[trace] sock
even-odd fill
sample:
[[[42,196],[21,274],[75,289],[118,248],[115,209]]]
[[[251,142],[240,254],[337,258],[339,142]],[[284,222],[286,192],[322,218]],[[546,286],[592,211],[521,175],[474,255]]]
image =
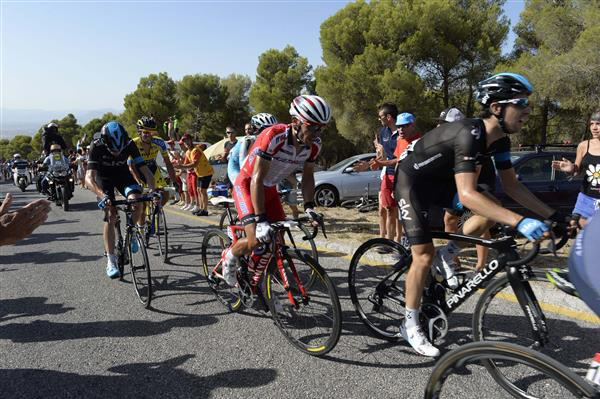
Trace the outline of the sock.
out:
[[[116,255],[112,254],[107,254],[108,262],[112,264],[116,264],[117,263],[117,259]]]
[[[407,329],[410,328],[414,328],[418,326],[419,324],[419,316],[420,310],[416,309],[405,308],[405,326]]]

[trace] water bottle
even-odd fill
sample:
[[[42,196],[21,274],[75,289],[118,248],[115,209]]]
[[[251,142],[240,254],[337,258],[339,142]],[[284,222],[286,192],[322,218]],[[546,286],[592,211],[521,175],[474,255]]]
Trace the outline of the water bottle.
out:
[[[262,274],[268,265],[271,257],[268,253],[267,255],[268,246],[264,244],[260,244],[260,245],[256,247],[250,257],[249,267],[249,271],[251,271],[252,275],[250,283],[253,287],[257,286],[261,278]]]
[[[586,378],[587,379],[594,384],[598,386],[600,386],[600,353],[596,353],[593,359],[589,369],[587,373]]]

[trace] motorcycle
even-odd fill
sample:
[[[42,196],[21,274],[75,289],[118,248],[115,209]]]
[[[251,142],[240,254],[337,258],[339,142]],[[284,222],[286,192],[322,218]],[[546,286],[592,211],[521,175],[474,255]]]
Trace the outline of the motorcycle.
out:
[[[65,212],[69,210],[69,201],[73,196],[74,177],[68,170],[50,171],[46,176],[49,186],[50,195],[57,206],[62,206]]]
[[[20,189],[23,192],[25,192],[27,186],[29,185],[30,181],[29,174],[26,169],[17,169],[14,171],[16,179],[16,184]]]

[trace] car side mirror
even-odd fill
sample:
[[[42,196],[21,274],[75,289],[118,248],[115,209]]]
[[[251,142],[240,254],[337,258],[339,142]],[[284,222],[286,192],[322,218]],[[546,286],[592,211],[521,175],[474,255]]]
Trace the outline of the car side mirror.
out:
[[[344,173],[355,173],[355,172],[353,168],[354,167],[346,167],[343,172]]]

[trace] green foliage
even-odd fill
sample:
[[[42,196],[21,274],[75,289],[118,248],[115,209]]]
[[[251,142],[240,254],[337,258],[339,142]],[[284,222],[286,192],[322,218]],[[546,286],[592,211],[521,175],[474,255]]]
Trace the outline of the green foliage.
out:
[[[472,0],[424,0],[420,1],[398,0],[375,0],[370,2],[360,1],[349,4],[321,25],[321,43],[326,66],[315,70],[317,93],[325,98],[332,106],[341,134],[355,143],[370,143],[373,132],[378,129],[377,108],[382,102],[395,102],[401,112],[411,112],[415,114],[419,128],[424,131],[434,126],[432,120],[444,108],[451,105],[458,106],[471,115],[473,108],[472,92],[475,84],[491,71],[500,57],[500,48],[508,30],[508,19],[502,16],[502,1]]]
[[[307,92],[308,88],[313,87],[311,72],[312,68],[305,57],[301,57],[293,47],[288,45],[282,50],[270,49],[260,55],[258,64],[256,81],[250,90],[249,98],[250,104],[256,113],[263,112],[271,113],[280,121],[289,121],[289,106],[292,100],[303,92]]]
[[[125,96],[124,102],[125,110],[120,117],[120,121],[131,135],[135,132],[135,125],[138,119],[143,116],[153,116],[156,120],[159,127],[170,117],[177,113],[176,88],[176,84],[165,71],[158,74],[150,74],[149,76],[141,78],[135,91]]]
[[[249,101],[249,93],[252,83],[250,77],[243,75],[232,74],[221,80],[222,86],[226,89],[227,97],[226,101],[227,117],[226,115],[227,122],[225,123],[232,125],[241,132],[245,124],[249,121],[251,117]]]
[[[120,117],[112,113],[106,113],[100,118],[95,118],[91,120],[81,129],[81,134],[75,139],[80,140],[85,134],[85,140],[83,144],[88,146],[91,142],[95,133],[100,132],[103,125],[111,121],[118,121]],[[127,130],[130,136],[134,138],[135,130]]]
[[[25,135],[18,135],[13,137],[10,141],[6,139],[0,140],[0,157],[6,159],[12,159],[14,154],[18,153],[24,158],[32,160],[37,158],[37,154],[34,150],[32,143],[32,137]]]

